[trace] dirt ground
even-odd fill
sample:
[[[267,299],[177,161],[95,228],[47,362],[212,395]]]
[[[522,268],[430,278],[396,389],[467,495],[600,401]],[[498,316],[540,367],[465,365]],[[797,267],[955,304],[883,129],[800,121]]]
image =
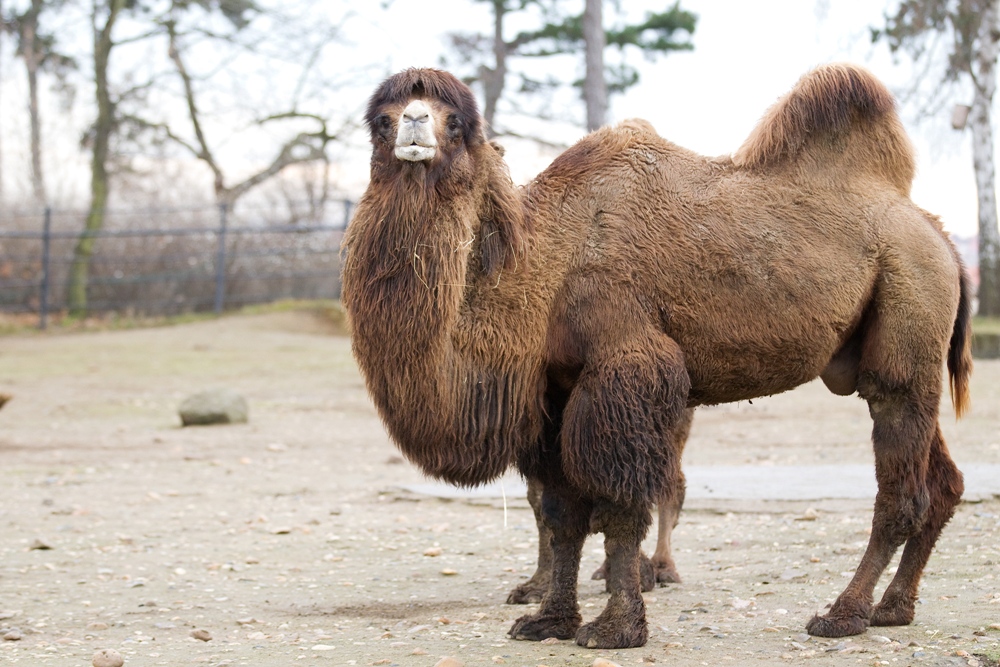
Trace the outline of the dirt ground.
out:
[[[322,320],[308,313],[274,313],[144,330],[0,337],[0,391],[14,397],[0,412],[0,636],[0,664],[88,666],[96,649],[115,648],[128,665],[433,665],[444,655],[469,665],[588,666],[601,656],[624,666],[648,663],[687,665],[996,665],[1000,647],[1000,498],[962,504],[928,565],[914,625],[879,629],[845,640],[820,640],[803,635],[806,620],[833,600],[848,580],[867,540],[872,510],[868,501],[765,502],[701,501],[689,503],[673,540],[683,582],[646,594],[651,639],[644,648],[618,651],[588,650],[569,641],[541,644],[510,640],[505,634],[515,618],[535,608],[505,606],[506,592],[533,572],[537,542],[531,513],[523,499],[450,502],[399,491],[402,485],[425,481],[391,446],[365,394],[345,337],[332,335]],[[780,397],[699,411],[685,464],[765,466],[870,462],[869,421],[863,402],[831,396],[812,383]],[[942,420],[951,449],[962,467],[1000,463],[1000,362],[977,363],[971,415],[957,424],[947,407]],[[186,395],[211,387],[228,387],[245,394],[251,406],[248,425],[181,428],[176,408]],[[603,556],[596,536],[586,546],[580,590],[585,621],[597,614],[606,602],[602,584],[588,578]]]

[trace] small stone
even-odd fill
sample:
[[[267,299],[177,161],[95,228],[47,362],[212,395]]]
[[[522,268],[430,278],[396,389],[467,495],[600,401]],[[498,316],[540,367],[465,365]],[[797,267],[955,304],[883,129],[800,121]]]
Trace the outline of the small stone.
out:
[[[443,549],[439,547],[431,547],[424,551],[423,555],[429,557],[435,557],[439,556],[443,553]]]
[[[191,637],[204,642],[212,641],[212,636],[208,630],[202,629],[195,629],[190,632]]]
[[[10,610],[0,610],[0,620],[7,620],[16,616],[20,613],[20,611]]]
[[[1000,623],[994,623],[990,625],[989,624],[989,629],[994,630],[1000,630]],[[2,615],[0,615],[0,618],[2,618]]]
[[[795,520],[802,521],[813,521],[817,520],[818,516],[818,511],[814,508],[810,507],[799,517]]]
[[[108,624],[101,622],[90,622],[86,627],[87,630],[97,631],[101,631],[106,630],[109,628]]]
[[[425,649],[418,647],[411,652],[411,655],[427,655],[428,652]]]
[[[442,658],[436,663],[435,663],[434,667],[464,667],[464,663],[453,657],[447,656]]]
[[[318,644],[311,647],[311,650],[316,651],[327,651],[334,650],[337,648],[332,645],[322,644]]]
[[[22,632],[19,628],[9,628],[3,635],[2,637],[4,641],[20,641],[24,636]]]
[[[236,392],[226,389],[216,389],[195,394],[185,399],[179,407],[179,413],[183,426],[246,423],[248,419],[248,408],[246,400]]]
[[[887,644],[891,643],[891,639],[887,637],[878,635],[872,635],[870,638],[874,641],[881,644]]]
[[[441,570],[441,574],[445,576],[453,576],[459,574],[456,570],[448,568],[444,568],[446,569]]]
[[[912,657],[917,658],[922,658],[926,656],[926,652],[921,650],[920,651],[916,651],[912,653]]]
[[[124,658],[117,650],[108,648],[100,650],[94,653],[92,659],[92,663],[93,667],[122,667],[124,664]]]
[[[550,637],[545,639],[540,642],[542,644],[556,644],[561,643],[559,639],[554,637]]]
[[[29,550],[50,550],[54,548],[46,542],[40,539],[36,538],[29,546]]]
[[[621,667],[621,666],[613,662],[603,658],[596,658],[591,667]]]
[[[691,616],[685,613],[683,613],[678,616],[678,622],[682,622],[691,620]]]
[[[259,622],[253,617],[247,617],[245,618],[237,619],[237,624],[242,625],[248,625],[253,624]]]

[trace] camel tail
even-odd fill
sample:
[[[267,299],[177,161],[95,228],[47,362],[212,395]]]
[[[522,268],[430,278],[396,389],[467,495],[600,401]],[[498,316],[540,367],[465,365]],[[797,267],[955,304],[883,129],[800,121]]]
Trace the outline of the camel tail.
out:
[[[956,416],[960,418],[967,412],[970,403],[969,392],[969,381],[972,370],[971,341],[971,327],[972,309],[971,296],[972,290],[971,281],[964,266],[959,258],[961,272],[960,283],[960,300],[951,338],[947,361],[951,394]]]
[[[791,91],[772,106],[733,157],[735,166],[752,169],[775,167],[815,151],[821,152],[812,163],[821,168],[834,160],[848,160],[852,171],[882,176],[907,195],[915,172],[913,149],[896,112],[895,99],[889,90],[866,69],[850,64],[832,64],[819,67],[803,76]]]

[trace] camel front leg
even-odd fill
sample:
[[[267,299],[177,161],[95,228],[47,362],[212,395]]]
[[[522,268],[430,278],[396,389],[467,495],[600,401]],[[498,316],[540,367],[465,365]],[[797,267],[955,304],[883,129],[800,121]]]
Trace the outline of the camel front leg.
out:
[[[551,545],[552,563],[550,584],[537,613],[518,618],[508,633],[514,639],[539,641],[547,638],[568,639],[574,637],[582,621],[577,602],[577,584],[582,548],[589,531],[591,504],[569,492],[549,486],[544,487],[542,495],[542,512],[544,521],[551,532]]]
[[[644,646],[648,638],[648,628],[645,615],[645,607],[640,588],[640,545],[650,524],[650,507],[621,507],[602,501],[595,509],[592,522],[593,530],[604,532],[607,569],[607,580],[611,595],[606,607],[596,619],[580,628],[576,635],[576,640],[579,645],[589,648],[627,648]]]
[[[529,479],[527,485],[527,497],[534,514],[538,535],[538,554],[537,567],[530,579],[514,588],[508,595],[507,604],[521,604],[536,603],[542,600],[550,585],[552,568],[552,534],[543,517],[542,504],[543,485],[538,479]]]

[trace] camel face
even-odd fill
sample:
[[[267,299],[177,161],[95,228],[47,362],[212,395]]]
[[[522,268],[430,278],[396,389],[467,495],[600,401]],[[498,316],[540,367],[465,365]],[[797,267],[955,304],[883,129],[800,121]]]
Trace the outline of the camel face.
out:
[[[412,162],[429,161],[436,156],[437,140],[435,134],[435,119],[431,108],[422,100],[417,99],[410,102],[403,111],[397,123],[396,145],[395,154],[398,159]]]

